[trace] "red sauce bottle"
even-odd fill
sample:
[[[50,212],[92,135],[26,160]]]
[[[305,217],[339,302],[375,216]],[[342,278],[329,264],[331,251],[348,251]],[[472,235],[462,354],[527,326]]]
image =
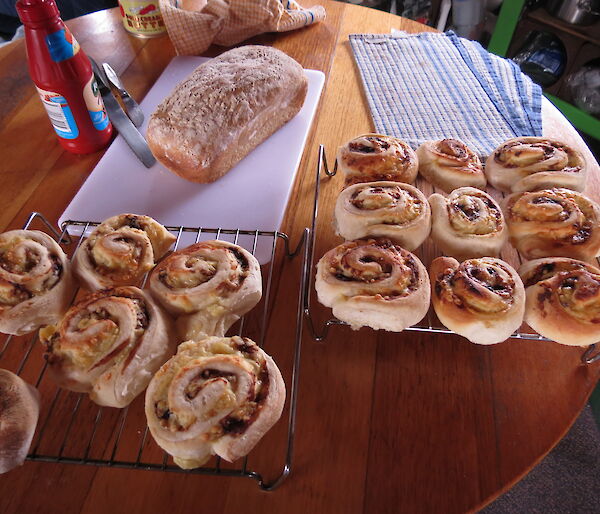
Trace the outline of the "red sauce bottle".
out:
[[[108,117],[93,74],[90,61],[60,17],[59,11],[54,0],[18,0],[16,7],[20,18],[24,26],[29,69],[30,74],[61,144],[69,152],[80,154],[93,153],[105,147],[110,141],[113,129]]]

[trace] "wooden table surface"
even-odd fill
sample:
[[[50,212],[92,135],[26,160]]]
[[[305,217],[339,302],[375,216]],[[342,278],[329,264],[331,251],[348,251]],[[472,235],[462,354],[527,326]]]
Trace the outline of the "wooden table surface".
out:
[[[304,332],[298,394],[296,435],[291,476],[274,492],[263,492],[252,479],[220,477],[63,464],[30,462],[0,477],[0,511],[7,513],[50,512],[221,512],[357,513],[362,512],[450,513],[476,510],[513,485],[561,439],[583,407],[600,374],[600,364],[581,365],[582,350],[545,342],[513,340],[490,347],[476,346],[459,337],[410,332],[398,334],[334,327],[325,343],[316,343]],[[324,144],[331,161],[336,147],[356,135],[374,130],[348,43],[348,34],[356,32],[388,33],[392,27],[418,33],[429,28],[387,13],[337,2],[322,0],[328,12],[326,21],[298,31],[259,36],[251,42],[276,46],[300,62],[305,68],[323,71],[327,78],[317,115],[308,139],[282,229],[295,243],[310,222],[318,144]],[[2,146],[0,165],[0,229],[20,228],[31,211],[42,211],[54,224],[102,155],[76,156],[61,150],[27,72],[24,43],[18,42],[0,49],[0,138]],[[98,61],[110,61],[134,97],[141,100],[175,54],[168,38],[138,39],[125,34],[116,9],[76,19],[68,23],[84,50]],[[289,378],[300,259],[280,259],[275,272],[267,348]],[[285,440],[286,422],[284,417],[252,454],[250,464],[267,476],[277,476],[283,461],[283,446],[274,440]],[[331,229],[332,206],[340,187],[340,177],[323,180],[316,250],[317,257],[340,242]],[[596,176],[587,191],[598,200],[600,191]],[[331,313],[315,305],[316,319],[324,320]],[[206,55],[217,55],[224,49],[212,47]]]

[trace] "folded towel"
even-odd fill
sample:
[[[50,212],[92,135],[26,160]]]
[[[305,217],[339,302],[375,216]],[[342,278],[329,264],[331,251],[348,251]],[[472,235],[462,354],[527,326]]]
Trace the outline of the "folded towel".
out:
[[[459,138],[485,158],[502,142],[513,137],[542,135],[541,104],[541,88],[522,73],[514,62],[488,53],[479,43],[460,38],[450,31],[446,33],[423,33],[412,35],[401,32],[392,35],[350,34],[350,41],[361,76],[377,132],[401,138],[415,148],[425,140],[452,138]]]

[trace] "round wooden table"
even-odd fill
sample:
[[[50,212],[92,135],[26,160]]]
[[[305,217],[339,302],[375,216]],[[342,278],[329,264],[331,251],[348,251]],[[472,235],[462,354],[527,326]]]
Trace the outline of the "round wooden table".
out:
[[[581,365],[582,350],[540,341],[511,340],[491,347],[476,346],[457,336],[409,332],[398,334],[333,327],[325,343],[315,343],[305,330],[298,394],[296,432],[292,473],[275,492],[262,492],[251,479],[33,462],[0,476],[0,510],[5,513],[44,512],[219,512],[356,513],[360,512],[453,513],[478,509],[502,493],[529,471],[564,435],[585,404],[600,375],[600,364]],[[340,143],[374,129],[347,38],[350,33],[389,33],[392,27],[416,33],[430,28],[390,14],[338,2],[320,0],[327,10],[327,20],[298,31],[254,37],[253,43],[273,45],[299,61],[305,68],[324,71],[327,81],[306,146],[282,228],[295,243],[311,220],[314,173],[319,145],[324,144],[331,161]],[[0,135],[3,147],[0,168],[0,229],[20,228],[31,211],[41,211],[54,224],[103,154],[80,157],[61,150],[28,74],[23,41],[0,48]],[[124,32],[117,8],[73,20],[68,24],[88,55],[113,65],[134,97],[141,100],[175,54],[168,37],[140,40]],[[268,337],[276,340],[294,321],[299,262],[283,260],[276,268]],[[331,228],[331,210],[340,186],[339,177],[323,181],[316,247],[317,257],[339,242]],[[252,465],[276,472],[282,463],[279,455],[260,444]],[[268,346],[277,361],[288,361],[293,350],[289,338],[282,337],[280,343]],[[318,319],[326,319],[330,312],[315,305]],[[593,177],[591,194],[598,199],[598,177]],[[223,48],[211,48],[206,55],[217,55]]]

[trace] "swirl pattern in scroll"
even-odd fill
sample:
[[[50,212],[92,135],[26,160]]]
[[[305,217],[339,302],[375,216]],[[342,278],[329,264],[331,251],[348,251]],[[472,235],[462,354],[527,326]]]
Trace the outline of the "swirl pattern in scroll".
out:
[[[46,324],[56,322],[67,309],[74,295],[75,285],[67,257],[59,245],[49,236],[42,232],[30,230],[15,230],[0,234],[0,331],[5,333],[19,335],[33,331]]]
[[[466,260],[460,263],[455,259],[447,257],[438,257],[432,262],[430,272],[433,285],[433,306],[438,317],[445,326],[475,343],[482,344],[491,344],[505,341],[522,323],[525,304],[525,294],[522,282],[518,274],[508,263],[495,258],[487,257]]]
[[[124,286],[88,295],[69,309],[58,325],[49,325],[40,331],[40,337],[46,348],[46,356],[51,374],[60,386],[74,391],[90,393],[91,400],[99,404],[116,407],[125,407],[146,387],[155,371],[174,353],[177,340],[173,335],[170,320],[145,292],[133,286]]]
[[[319,301],[324,305],[332,308],[334,315],[339,319],[348,323],[356,329],[366,325],[372,328],[399,332],[421,320],[427,312],[430,297],[429,282],[426,270],[418,258],[408,251],[384,239],[364,239],[344,243],[326,253],[318,262],[315,286]]]
[[[430,207],[424,195],[416,188],[410,185],[394,182],[372,182],[355,184],[343,190],[338,197],[335,209],[335,225],[340,236],[347,240],[351,240],[366,237],[382,237],[387,238],[399,244],[404,248],[412,251],[422,244],[430,232]]]
[[[183,339],[195,339],[202,336],[211,335],[223,336],[233,323],[249,311],[259,302],[262,295],[262,281],[259,263],[253,255],[240,246],[224,241],[213,240],[197,243],[170,255],[157,266],[150,276],[149,285],[152,295],[172,314],[177,317],[179,331]]]
[[[344,176],[346,186],[357,183],[380,181],[391,181],[407,183],[414,183],[418,170],[418,160],[416,154],[405,141],[389,136],[380,134],[364,134],[353,139],[338,149],[337,159],[338,165]]]
[[[177,354],[157,372],[147,390],[145,408],[149,428],[157,443],[174,457],[175,463],[185,469],[199,467],[215,454],[229,461],[233,461],[247,454],[280,417],[285,400],[285,386],[280,372],[272,359],[250,339],[236,336],[230,338],[210,337],[184,342],[179,346]]]

